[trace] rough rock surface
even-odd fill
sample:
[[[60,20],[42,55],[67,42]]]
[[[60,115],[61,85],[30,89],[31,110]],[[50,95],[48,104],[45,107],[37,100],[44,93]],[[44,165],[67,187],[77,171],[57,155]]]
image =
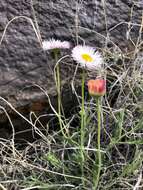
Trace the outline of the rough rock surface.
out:
[[[45,89],[51,96],[55,95],[54,85],[55,87],[53,72],[54,63],[51,59],[49,53],[42,50],[39,39],[37,38],[30,22],[23,17],[15,19],[15,17],[21,16],[25,16],[32,19],[36,27],[36,21],[38,24],[41,37],[42,40],[47,39],[52,37],[64,40],[71,40],[74,46],[77,42],[82,43],[84,40],[86,44],[98,47],[104,47],[106,43],[110,46],[114,44],[118,45],[123,50],[132,48],[131,39],[135,42],[139,35],[139,31],[141,22],[141,17],[143,9],[143,5],[141,1],[125,0],[80,0],[82,1],[74,0],[33,0],[33,7],[30,0],[2,0],[0,3],[0,37],[1,37],[6,26],[11,19],[14,19],[7,28],[6,32],[0,47],[0,95],[8,100],[14,106],[23,112],[21,108],[26,105],[27,113],[35,108],[39,112],[43,110],[45,104],[38,104],[38,102],[45,102],[46,99],[41,91],[33,85],[39,85]],[[71,72],[67,65],[63,68],[63,77],[67,82],[67,78]],[[69,54],[71,52],[65,52],[65,54]]]

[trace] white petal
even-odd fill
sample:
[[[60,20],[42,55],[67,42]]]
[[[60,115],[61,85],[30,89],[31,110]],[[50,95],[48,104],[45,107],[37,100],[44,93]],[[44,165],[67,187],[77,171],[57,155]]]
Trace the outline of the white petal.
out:
[[[43,50],[60,49],[69,49],[70,47],[70,43],[67,41],[62,41],[53,39],[49,39],[51,40],[45,41],[42,42],[42,46]]]
[[[99,68],[100,68],[103,63],[103,59],[100,53],[98,51],[97,52],[95,48],[88,46],[83,46],[79,45],[75,47],[74,47],[72,51],[72,56],[75,61],[79,63],[80,63],[81,67],[85,67],[89,70],[95,70]],[[91,58],[92,56],[92,61],[87,61],[82,58],[83,53],[84,54],[88,54]]]

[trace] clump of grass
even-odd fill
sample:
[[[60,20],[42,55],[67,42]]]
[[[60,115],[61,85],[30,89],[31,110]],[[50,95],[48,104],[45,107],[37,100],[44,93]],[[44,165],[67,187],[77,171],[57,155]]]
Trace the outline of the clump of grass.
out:
[[[71,115],[69,118],[61,117],[62,124],[68,129],[70,139],[65,137],[60,130],[51,131],[47,135],[43,134],[42,138],[32,143],[28,143],[26,147],[22,149],[19,149],[19,144],[14,144],[9,140],[0,139],[0,143],[1,149],[0,153],[1,159],[1,171],[0,169],[1,185],[9,190],[12,185],[20,189],[81,189],[94,189],[93,179],[95,172],[95,168],[98,172],[98,148],[97,137],[99,132],[95,126],[97,126],[96,101],[92,98],[84,93],[84,118],[86,122],[84,124],[84,143],[82,146],[82,150],[84,150],[84,160],[81,156],[81,139],[80,141],[81,130],[80,126],[81,112],[75,112],[75,115]],[[123,70],[122,65],[120,65],[120,70],[115,70],[109,67],[109,79],[107,74],[108,86],[106,95],[102,101],[103,107],[101,115],[102,126],[100,131],[101,135],[100,153],[102,161],[98,183],[96,189],[136,189],[141,186],[142,168],[142,143],[142,116],[143,112],[141,100],[142,98],[142,88],[143,82],[140,67],[137,67],[136,70],[132,70],[132,67],[128,68],[128,75],[126,70]],[[116,96],[116,87],[120,95]],[[40,133],[40,128],[38,132],[36,126],[34,127],[36,132]],[[52,110],[57,114],[56,110]]]
[[[121,52],[114,52],[107,48],[104,52],[104,59],[106,64],[101,73],[99,71],[94,75],[84,66],[81,82],[81,94],[75,93],[80,106],[74,110],[74,114],[66,118],[63,109],[61,93],[62,82],[60,76],[59,60],[55,53],[55,60],[57,65],[56,80],[58,107],[57,111],[53,106],[48,95],[41,87],[39,87],[47,97],[53,113],[54,117],[58,118],[58,125],[56,129],[45,134],[41,129],[37,127],[37,124],[26,118],[21,114],[8,102],[4,98],[0,98],[4,102],[23,119],[30,124],[34,131],[39,134],[41,138],[32,143],[28,142],[25,147],[20,148],[19,144],[15,144],[15,133],[12,121],[5,109],[2,108],[6,114],[12,127],[13,131],[12,139],[8,140],[4,139],[0,139],[0,188],[4,190],[15,189],[25,190],[40,189],[74,189],[85,190],[90,189],[94,190],[99,189],[103,190],[118,189],[131,189],[135,190],[143,188],[142,181],[142,171],[143,153],[142,146],[143,142],[142,138],[143,118],[142,120],[143,108],[142,98],[143,88],[143,81],[142,72],[140,64],[140,57],[135,53],[136,57],[129,58]],[[85,87],[87,79],[97,76],[97,73],[101,77],[103,73],[106,73],[105,78],[107,78],[107,93],[102,99],[98,97],[96,102],[94,98],[89,96],[88,92]],[[84,58],[88,61],[90,58],[84,54]],[[38,38],[42,44],[41,38]]]

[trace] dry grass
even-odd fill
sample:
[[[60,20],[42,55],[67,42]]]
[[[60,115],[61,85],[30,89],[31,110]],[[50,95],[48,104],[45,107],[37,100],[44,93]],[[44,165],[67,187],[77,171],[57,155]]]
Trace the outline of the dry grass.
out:
[[[23,119],[30,124],[34,132],[38,134],[41,138],[32,143],[27,142],[26,146],[21,146],[15,143],[15,133],[12,121],[5,109],[2,108],[6,114],[13,130],[13,134],[11,139],[0,139],[0,190],[37,190],[41,189],[45,190],[54,189],[88,190],[92,189],[93,167],[97,163],[96,154],[97,156],[96,141],[97,133],[95,125],[97,125],[95,109],[96,105],[95,101],[87,95],[85,102],[86,119],[85,148],[86,156],[84,166],[84,178],[82,180],[80,166],[81,161],[80,152],[80,106],[80,95],[75,91],[79,105],[68,118],[62,117],[62,123],[68,132],[68,139],[63,136],[58,126],[54,130],[50,130],[46,133],[36,126],[38,119],[33,122],[22,115],[8,102],[5,99],[1,98],[5,103]],[[143,121],[142,117],[143,113],[143,79],[142,58],[140,48],[142,43],[141,36],[143,23],[140,24],[139,37],[134,45],[134,52],[123,53],[118,46],[111,41],[113,48],[109,48],[106,46],[102,49],[106,63],[105,67],[108,84],[106,96],[102,100],[103,105],[102,116],[101,146],[102,162],[102,169],[98,189],[105,190],[138,190],[143,189],[142,171],[143,151],[142,147],[143,141]],[[0,43],[1,44],[6,33],[7,27],[16,19],[23,18],[28,20],[31,23],[40,44],[41,40],[39,30],[36,23],[36,27],[31,19],[23,16],[19,16],[14,18],[7,24]],[[78,43],[78,29],[87,30],[106,39],[107,37],[89,29],[78,26],[78,10],[77,8],[76,23],[76,38]],[[51,107],[54,117],[58,117],[58,113],[53,106],[48,95],[41,87],[39,87],[46,95]],[[72,82],[72,89],[76,89],[74,86],[76,79],[76,73]],[[49,129],[48,122],[45,130]],[[105,14],[106,21],[106,11],[104,8]],[[132,23],[126,23],[131,25]],[[102,1],[104,6],[104,1]]]

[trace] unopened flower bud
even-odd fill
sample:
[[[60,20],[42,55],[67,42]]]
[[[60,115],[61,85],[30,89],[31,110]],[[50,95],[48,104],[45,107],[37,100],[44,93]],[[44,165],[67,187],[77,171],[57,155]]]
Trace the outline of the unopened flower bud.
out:
[[[99,96],[97,97],[103,96],[106,92],[106,80],[102,79],[97,79],[93,80],[89,80],[87,86],[88,84],[88,91],[91,96]]]

